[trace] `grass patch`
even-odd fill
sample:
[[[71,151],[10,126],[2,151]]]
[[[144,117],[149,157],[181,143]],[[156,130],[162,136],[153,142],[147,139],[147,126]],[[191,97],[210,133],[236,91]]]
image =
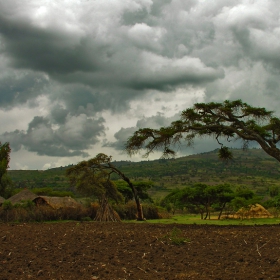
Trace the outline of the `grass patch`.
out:
[[[186,242],[190,242],[190,240],[185,238],[183,235],[182,231],[179,229],[180,228],[174,227],[170,233],[166,235],[161,239],[165,240],[168,243],[170,243],[174,245],[182,245],[186,243]]]
[[[238,219],[223,219],[219,220],[213,216],[213,218],[209,220],[201,220],[200,215],[187,214],[185,215],[179,214],[181,215],[175,215],[170,218],[166,219],[157,219],[144,221],[148,223],[169,224],[189,224],[206,225],[204,224],[213,225],[265,225],[269,225],[280,224],[280,218],[260,218],[242,219],[244,220]],[[133,221],[126,221],[129,222],[135,222]]]

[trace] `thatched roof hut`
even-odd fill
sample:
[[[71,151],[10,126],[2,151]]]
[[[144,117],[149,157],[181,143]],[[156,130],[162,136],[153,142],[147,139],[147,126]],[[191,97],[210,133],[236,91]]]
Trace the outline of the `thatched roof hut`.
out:
[[[37,196],[37,195],[27,189],[25,189],[13,196],[8,199],[12,204],[21,203],[23,201],[29,200],[33,201]]]
[[[251,205],[249,209],[243,208],[242,208],[236,212],[235,216],[238,218],[265,218],[272,217],[272,216],[262,205],[258,204],[253,204],[255,205]]]
[[[42,196],[38,196],[33,200],[37,206],[42,205],[47,205],[53,208],[54,209],[67,208],[76,208],[80,206],[81,206],[77,201],[70,197],[56,197]]]
[[[5,200],[4,198],[0,196],[0,207],[2,205]]]

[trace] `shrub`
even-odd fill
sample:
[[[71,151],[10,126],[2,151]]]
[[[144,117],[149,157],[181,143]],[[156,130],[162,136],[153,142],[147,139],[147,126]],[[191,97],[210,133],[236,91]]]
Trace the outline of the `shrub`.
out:
[[[32,222],[30,221],[37,222],[49,221],[62,220],[77,220],[81,221],[86,219],[87,220],[92,220],[96,215],[96,205],[93,207],[83,207],[83,206],[75,208],[69,208],[54,209],[49,206],[35,206],[28,203],[24,204],[19,204],[14,207],[11,203],[7,202],[4,206],[0,208],[0,221],[5,222]]]
[[[3,202],[2,207],[3,210],[9,210],[13,208],[13,206],[11,202],[12,201],[7,200]]]
[[[114,205],[113,207],[114,209],[118,214],[122,220],[132,220],[137,219],[137,209],[134,201],[130,201],[126,204],[122,204]],[[157,207],[151,204],[144,204],[142,206],[143,208],[143,212],[144,218],[149,219],[157,219],[161,218]]]

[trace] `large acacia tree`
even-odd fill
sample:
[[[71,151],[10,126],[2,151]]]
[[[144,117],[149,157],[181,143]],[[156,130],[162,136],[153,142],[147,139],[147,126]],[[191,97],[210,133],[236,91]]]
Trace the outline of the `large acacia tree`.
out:
[[[235,139],[243,139],[245,148],[250,141],[256,141],[267,154],[275,158],[280,162],[280,151],[279,147],[280,135],[280,119],[274,116],[272,111],[268,111],[264,108],[253,107],[239,100],[231,101],[226,100],[222,103],[196,103],[193,107],[183,111],[179,120],[172,122],[169,126],[158,129],[144,128],[137,131],[128,139],[125,147],[127,152],[131,155],[143,149],[146,150],[146,157],[152,152],[159,149],[163,151],[163,156],[175,156],[174,147],[185,140],[188,146],[192,145],[196,137],[210,136],[214,137],[221,146],[219,157],[222,159],[231,159],[232,155],[228,148],[220,142],[223,137],[229,142]]]

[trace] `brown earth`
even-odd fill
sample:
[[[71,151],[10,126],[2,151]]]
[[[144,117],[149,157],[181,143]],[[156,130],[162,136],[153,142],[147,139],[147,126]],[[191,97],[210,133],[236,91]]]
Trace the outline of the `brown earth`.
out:
[[[70,223],[36,224],[0,224],[0,280],[7,279],[11,280],[20,279],[84,279],[88,280],[97,279],[103,280],[132,279],[224,279],[280,279],[280,226],[236,226],[162,225],[126,223],[68,222]],[[179,229],[186,242],[181,245],[173,245],[172,233],[175,232],[174,228]],[[180,237],[180,233],[176,232],[177,236]]]

